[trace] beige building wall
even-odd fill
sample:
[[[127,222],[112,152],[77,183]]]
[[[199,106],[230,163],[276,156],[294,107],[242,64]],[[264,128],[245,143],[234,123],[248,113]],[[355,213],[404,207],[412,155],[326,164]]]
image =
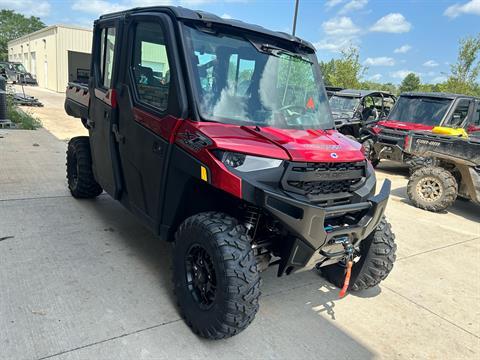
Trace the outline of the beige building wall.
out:
[[[9,61],[21,62],[26,68],[30,72],[35,76],[40,87],[42,87],[59,92],[65,92],[69,77],[68,60],[68,50],[72,51],[91,54],[92,41],[92,31],[87,29],[61,25],[53,25],[33,33],[11,41],[8,44]]]

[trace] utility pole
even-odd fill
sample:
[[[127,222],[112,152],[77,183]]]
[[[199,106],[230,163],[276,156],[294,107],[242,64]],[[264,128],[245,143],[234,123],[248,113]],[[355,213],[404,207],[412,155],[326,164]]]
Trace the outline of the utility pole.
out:
[[[295,0],[295,8],[293,20],[293,26],[292,35],[295,36],[296,30],[297,16],[298,12],[299,0]]]

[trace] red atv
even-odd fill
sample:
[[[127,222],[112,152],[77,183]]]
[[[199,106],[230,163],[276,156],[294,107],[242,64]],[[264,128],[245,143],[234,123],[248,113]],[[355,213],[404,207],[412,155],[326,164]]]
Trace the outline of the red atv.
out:
[[[426,165],[425,159],[411,155],[405,152],[409,142],[408,133],[412,131],[430,131],[435,127],[463,128],[469,133],[480,132],[480,99],[464,95],[441,93],[412,93],[402,93],[386,120],[378,122],[372,129],[376,136],[368,143],[364,144],[368,155],[375,167],[382,158],[407,164],[413,169]]]
[[[151,7],[135,9],[104,16],[95,22],[91,74],[88,88],[78,84],[69,84],[65,106],[67,113],[80,118],[89,130],[89,137],[76,137],[69,142],[67,154],[67,178],[71,194],[77,198],[93,198],[105,191],[120,202],[156,234],[174,243],[173,258],[174,288],[182,314],[193,331],[205,337],[215,339],[229,337],[245,329],[253,320],[258,309],[260,292],[260,272],[271,266],[278,266],[278,276],[318,267],[328,279],[344,290],[360,290],[375,286],[387,277],[395,260],[394,236],[384,214],[391,184],[386,180],[377,196],[374,169],[366,160],[360,144],[350,140],[335,130],[313,45],[296,37],[202,12],[173,7]]]

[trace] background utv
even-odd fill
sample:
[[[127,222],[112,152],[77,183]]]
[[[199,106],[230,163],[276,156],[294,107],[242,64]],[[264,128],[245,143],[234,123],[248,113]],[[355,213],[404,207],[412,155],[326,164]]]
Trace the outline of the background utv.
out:
[[[223,19],[207,13],[172,7],[152,7],[105,15],[95,22],[91,74],[88,88],[78,84],[69,84],[65,106],[67,113],[80,118],[89,130],[89,137],[76,137],[69,142],[67,156],[68,185],[74,198],[90,198],[99,195],[103,189],[141,219],[156,234],[174,243],[173,256],[174,288],[182,314],[193,331],[207,338],[218,339],[234,335],[247,327],[256,316],[260,292],[260,271],[278,264],[278,276],[318,266],[330,281],[346,290],[351,275],[349,289],[360,290],[377,285],[391,271],[395,257],[394,236],[383,215],[389,195],[390,184],[387,180],[376,196],[373,167],[365,159],[360,145],[335,131],[313,46],[301,39],[237,21]]]

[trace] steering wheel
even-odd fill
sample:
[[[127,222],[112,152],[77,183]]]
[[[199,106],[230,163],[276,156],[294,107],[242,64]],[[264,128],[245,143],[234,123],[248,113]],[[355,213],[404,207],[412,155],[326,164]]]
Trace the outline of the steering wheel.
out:
[[[297,109],[301,110],[298,112],[301,114],[305,112],[305,108],[304,107],[300,105],[291,104],[282,107],[278,109],[279,112],[283,112],[287,110],[293,109]]]

